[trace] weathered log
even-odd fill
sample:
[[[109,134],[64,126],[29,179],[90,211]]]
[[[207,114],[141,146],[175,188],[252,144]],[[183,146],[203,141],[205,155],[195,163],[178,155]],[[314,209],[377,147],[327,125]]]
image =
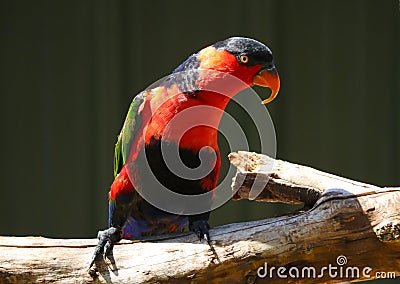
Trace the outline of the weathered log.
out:
[[[308,167],[274,159],[265,155],[252,152],[239,151],[238,153],[231,153],[229,156],[231,163],[237,167],[237,173],[233,180],[232,188],[235,193],[233,199],[249,199],[264,202],[280,202],[292,204],[304,204],[312,207],[326,190],[338,189],[360,194],[363,193],[380,191],[379,187],[344,178]]]
[[[334,283],[346,281],[355,281],[400,275],[400,188],[382,188],[341,178],[305,167],[267,158],[254,153],[240,152],[229,157],[238,169],[233,185],[237,198],[247,198],[256,175],[270,181],[255,200],[268,201],[283,201],[291,203],[302,203],[313,207],[308,211],[302,211],[270,219],[222,226],[211,230],[211,235],[214,251],[210,250],[208,245],[199,243],[193,234],[168,235],[142,241],[123,241],[114,247],[114,258],[96,261],[96,271],[89,276],[88,266],[96,243],[96,239],[78,240],[49,239],[38,237],[0,237],[0,283],[49,282],[76,283],[238,283]],[[264,160],[276,165],[272,170],[263,171]],[[259,161],[253,165],[252,160]]]

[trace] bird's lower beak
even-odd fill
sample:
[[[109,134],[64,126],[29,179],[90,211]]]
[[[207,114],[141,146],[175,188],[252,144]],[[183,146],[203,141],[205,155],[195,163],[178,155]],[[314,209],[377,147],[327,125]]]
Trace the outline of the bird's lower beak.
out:
[[[271,89],[271,93],[270,97],[262,101],[262,104],[266,104],[272,101],[277,95],[279,91],[280,87],[280,81],[278,73],[275,67],[273,68],[268,70],[264,69],[261,69],[253,78],[253,84],[258,85],[264,87],[268,87]]]

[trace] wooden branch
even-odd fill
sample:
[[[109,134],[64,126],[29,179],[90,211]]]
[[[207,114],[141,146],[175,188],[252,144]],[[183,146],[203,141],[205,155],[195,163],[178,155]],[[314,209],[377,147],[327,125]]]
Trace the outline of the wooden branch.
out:
[[[274,159],[262,154],[251,152],[240,151],[237,153],[231,153],[229,156],[231,163],[237,167],[237,173],[233,180],[232,188],[235,193],[234,199],[248,199],[265,202],[280,202],[294,204],[304,204],[308,206],[313,206],[325,191],[335,189],[348,191],[355,194],[364,194],[368,192],[372,193],[380,190],[379,187],[355,181],[337,176],[308,167]]]
[[[49,282],[76,283],[227,283],[333,283],[378,278],[384,271],[385,276],[400,275],[400,188],[381,188],[348,180],[305,167],[271,159],[254,153],[239,152],[230,156],[233,163],[238,166],[238,173],[234,180],[233,189],[237,191],[236,198],[246,198],[252,190],[252,184],[268,178],[270,183],[262,188],[261,197],[254,197],[255,200],[303,203],[314,207],[309,211],[263,220],[223,226],[210,230],[214,251],[209,250],[208,245],[199,243],[193,234],[169,235],[138,242],[124,240],[114,247],[114,259],[96,262],[97,273],[89,275],[88,266],[97,240],[57,240],[38,237],[0,237],[0,283]],[[264,171],[268,166],[264,161],[276,165],[272,170]]]

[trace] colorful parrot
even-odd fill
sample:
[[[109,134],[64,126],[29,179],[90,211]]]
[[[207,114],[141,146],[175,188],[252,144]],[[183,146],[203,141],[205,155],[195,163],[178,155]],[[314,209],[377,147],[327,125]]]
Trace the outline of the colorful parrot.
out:
[[[218,126],[223,112],[230,99],[243,89],[257,85],[271,88],[271,96],[261,103],[265,104],[275,99],[280,87],[280,82],[271,51],[267,46],[253,39],[241,37],[232,37],[209,46],[192,55],[172,72],[172,74],[156,86],[142,92],[133,99],[115,147],[114,164],[114,181],[109,192],[109,228],[98,233],[98,241],[90,268],[97,257],[111,253],[114,244],[123,238],[134,239],[149,235],[163,234],[184,230],[187,224],[200,240],[210,241],[208,222],[211,208],[212,198],[206,201],[207,212],[193,215],[185,215],[185,204],[176,204],[182,214],[167,212],[155,206],[143,198],[143,194],[151,190],[157,194],[157,186],[162,186],[173,192],[186,195],[196,195],[212,191],[216,188],[220,167],[220,158],[217,140]],[[167,153],[177,151],[182,162],[188,169],[197,169],[202,162],[209,165],[209,169],[203,176],[196,178],[186,178],[177,174],[168,166],[163,158],[163,153]]]

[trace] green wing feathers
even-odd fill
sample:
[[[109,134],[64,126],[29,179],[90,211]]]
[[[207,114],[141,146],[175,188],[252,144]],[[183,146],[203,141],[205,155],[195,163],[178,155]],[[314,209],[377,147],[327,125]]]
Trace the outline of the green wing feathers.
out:
[[[115,146],[114,161],[114,178],[116,177],[122,168],[125,163],[131,149],[131,145],[134,139],[141,124],[142,117],[139,113],[139,108],[145,100],[144,92],[143,92],[135,96],[129,108],[125,121],[118,138],[117,142]]]

